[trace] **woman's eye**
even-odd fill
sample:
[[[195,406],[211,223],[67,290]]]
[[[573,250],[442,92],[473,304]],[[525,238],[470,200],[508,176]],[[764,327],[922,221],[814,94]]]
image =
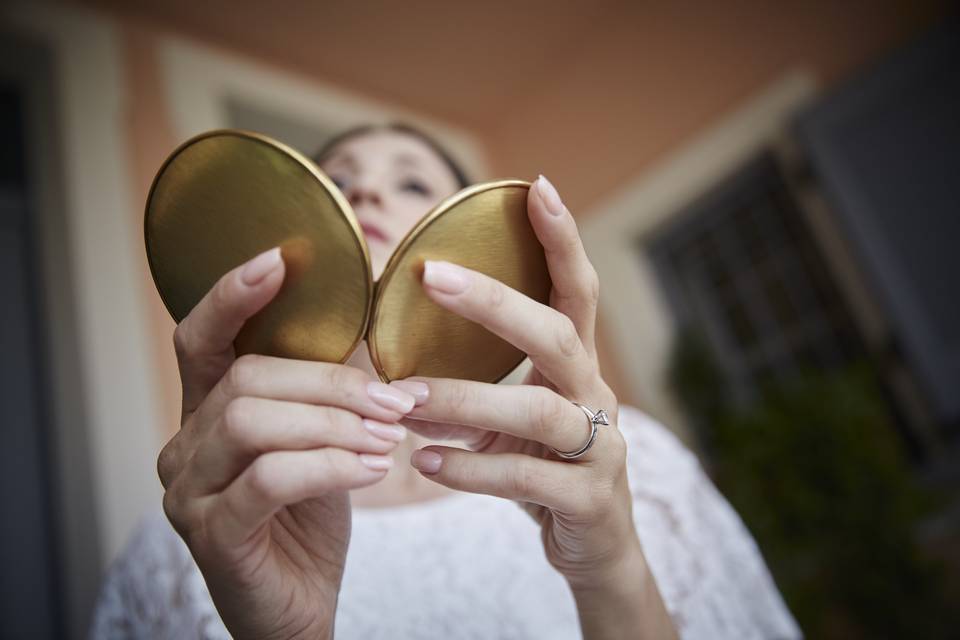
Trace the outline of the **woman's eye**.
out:
[[[347,184],[346,180],[338,176],[330,175],[331,180],[337,187],[340,191],[344,190]]]
[[[401,183],[401,190],[417,194],[423,196],[429,196],[431,192],[429,188],[421,181],[410,179],[411,180],[406,180]]]

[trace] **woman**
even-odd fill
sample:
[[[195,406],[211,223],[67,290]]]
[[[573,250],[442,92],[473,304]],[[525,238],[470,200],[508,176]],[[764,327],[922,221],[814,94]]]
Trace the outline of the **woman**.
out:
[[[146,523],[109,574],[94,621],[93,636],[280,638],[337,637],[352,638],[547,638],[794,637],[799,635],[746,529],[702,473],[694,458],[666,430],[633,408],[621,407],[598,371],[595,342],[598,279],[582,247],[574,220],[551,183],[540,176],[529,191],[528,216],[547,256],[553,287],[550,306],[541,305],[485,276],[448,263],[426,262],[422,285],[432,301],[486,327],[529,354],[533,367],[522,385],[493,385],[457,380],[425,378],[379,383],[363,347],[344,365],[247,356],[236,360],[231,343],[246,319],[270,302],[284,281],[284,263],[275,248],[226,274],[176,329],[175,343],[183,386],[182,426],[157,459],[168,523],[161,516]],[[375,274],[379,274],[394,247],[427,210],[467,183],[461,171],[431,139],[405,126],[360,128],[336,139],[316,159],[347,196],[368,239]],[[602,408],[608,417],[591,444],[592,416]]]

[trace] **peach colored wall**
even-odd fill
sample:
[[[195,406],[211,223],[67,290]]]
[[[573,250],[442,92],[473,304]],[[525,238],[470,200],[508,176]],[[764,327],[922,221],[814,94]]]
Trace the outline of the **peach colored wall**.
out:
[[[124,115],[128,132],[128,151],[132,164],[130,173],[135,181],[133,192],[136,203],[144,204],[156,170],[177,144],[166,108],[161,73],[155,54],[156,32],[138,22],[128,20],[122,32],[126,66],[125,79],[128,92]],[[152,349],[156,365],[163,419],[167,433],[172,434],[179,426],[180,385],[172,342],[172,334],[175,324],[167,312],[154,286],[143,248],[144,241],[141,234],[133,240],[142,251],[141,274],[144,290],[148,292],[150,324],[149,331],[153,339]],[[143,208],[139,207],[131,213],[139,218],[135,229],[142,230]]]
[[[498,173],[522,176],[550,173],[576,209],[585,210],[756,90],[790,67],[804,65],[829,85],[917,33],[923,27],[951,9],[943,0],[817,0],[773,3],[762,0],[711,2],[528,1],[488,0],[472,3],[289,0],[279,9],[252,2],[168,0],[162,3],[124,0],[82,0],[154,28],[176,32],[238,54],[413,110],[473,131],[488,144]]]
[[[566,186],[569,201],[577,210],[586,211],[614,189],[655,164],[671,150],[720,119],[723,114],[791,68],[802,66],[812,71],[826,88],[910,38],[947,9],[941,2],[738,2],[707,2],[643,3],[643,15],[595,38],[585,36],[592,46],[558,65],[559,69],[498,124],[483,133],[491,148],[493,164],[503,173],[530,173],[532,166],[554,177],[557,184]]]
[[[812,70],[827,87],[906,40],[947,10],[941,2],[886,3],[856,2],[767,3],[749,1],[730,3],[699,3],[694,11],[691,3],[642,3],[642,8],[623,7],[623,18],[584,24],[565,56],[535,70],[537,80],[511,98],[509,112],[500,118],[451,120],[451,111],[432,113],[426,104],[411,104],[411,97],[367,91],[374,98],[418,109],[470,131],[487,144],[495,175],[529,176],[541,171],[551,176],[576,214],[582,215],[618,187],[631,180],[789,68],[801,66]],[[221,49],[302,74],[306,68],[281,52],[255,57],[232,35],[195,24],[183,27],[190,14],[181,15],[176,23],[152,16],[141,6],[111,9],[124,27],[129,82],[128,123],[138,198],[143,201],[155,170],[176,143],[166,111],[154,43],[168,30],[184,32]],[[151,301],[156,358],[171,427],[177,424],[179,389],[170,338],[173,325],[155,294]],[[605,375],[623,400],[630,401],[612,349],[602,341],[601,353]],[[333,81],[361,93],[371,86],[355,75]],[[354,36],[375,39],[376,23],[367,23]],[[145,266],[144,286],[154,290]],[[329,77],[313,74],[316,79],[331,82]]]

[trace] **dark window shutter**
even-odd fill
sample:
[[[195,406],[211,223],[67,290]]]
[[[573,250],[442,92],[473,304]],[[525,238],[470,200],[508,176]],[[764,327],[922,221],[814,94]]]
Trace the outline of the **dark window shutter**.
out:
[[[920,41],[852,81],[800,116],[797,132],[853,250],[887,314],[894,333],[891,340],[926,390],[937,418],[947,424],[960,420],[960,22],[954,20],[937,28]]]

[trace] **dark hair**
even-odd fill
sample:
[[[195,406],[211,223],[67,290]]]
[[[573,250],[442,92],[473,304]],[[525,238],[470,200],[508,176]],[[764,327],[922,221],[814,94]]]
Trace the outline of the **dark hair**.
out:
[[[413,126],[404,123],[393,122],[384,124],[368,124],[351,128],[336,135],[323,144],[312,156],[314,162],[321,165],[338,145],[350,139],[379,131],[391,131],[415,137],[431,148],[450,170],[458,184],[459,188],[465,188],[471,184],[468,176],[451,154],[438,142],[432,137],[423,131]]]

